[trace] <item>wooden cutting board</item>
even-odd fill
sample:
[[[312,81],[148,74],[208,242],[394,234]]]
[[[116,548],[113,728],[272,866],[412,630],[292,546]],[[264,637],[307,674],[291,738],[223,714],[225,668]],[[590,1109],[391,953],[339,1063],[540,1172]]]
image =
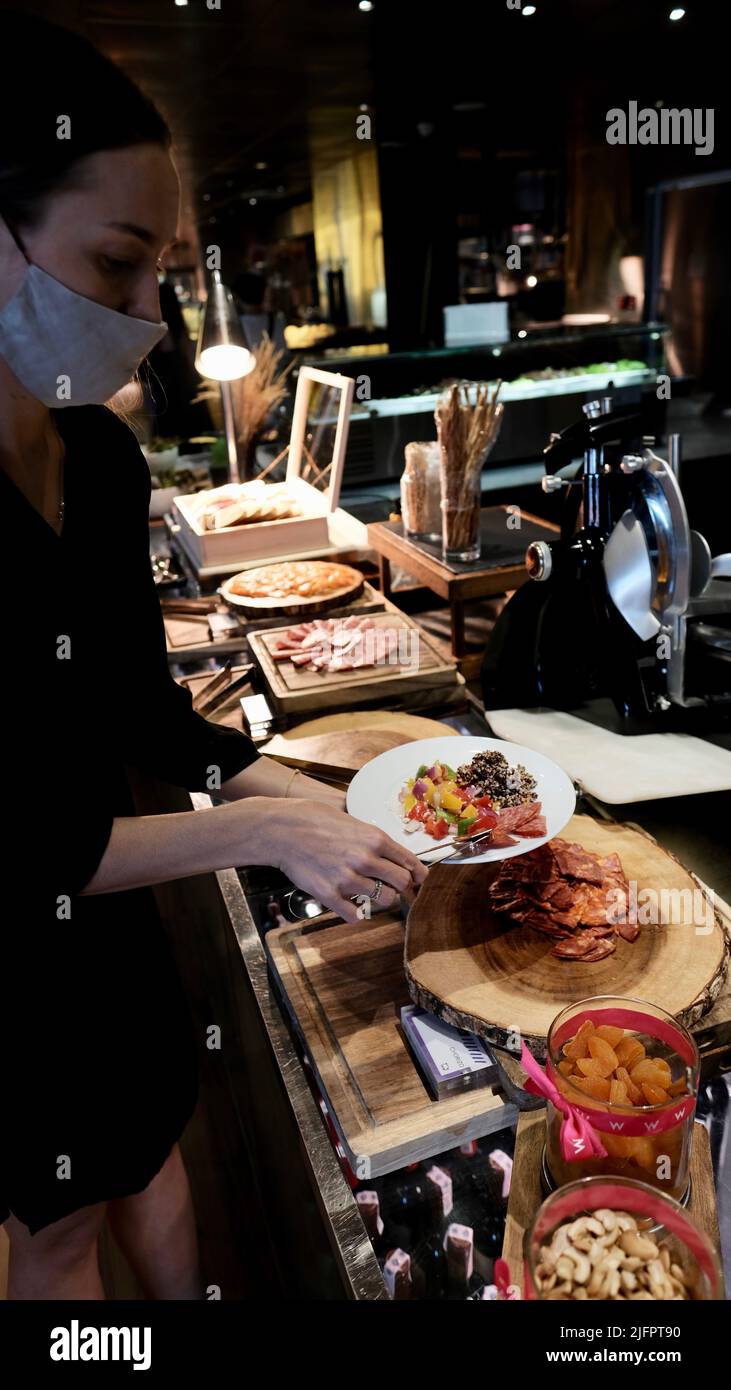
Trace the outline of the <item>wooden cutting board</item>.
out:
[[[276,734],[260,751],[291,765],[309,761],[357,770],[370,760],[386,750],[419,738],[457,734],[452,728],[439,722],[407,716],[382,715],[378,712],[361,712],[356,715],[332,716],[300,725],[284,734]],[[317,730],[319,726],[330,726],[321,732],[302,733],[307,729]]]
[[[313,671],[294,666],[291,661],[276,661],[272,654],[273,648],[282,638],[287,629],[281,627],[252,633],[249,637],[250,649],[263,674],[277,712],[286,715],[296,715],[307,711],[377,700],[400,700],[406,692],[427,689],[434,692],[434,704],[440,700],[440,688],[447,692],[458,684],[456,665],[439,654],[415,622],[396,609],[369,615],[377,626],[399,630],[401,649],[409,660],[403,665],[384,663],[355,670],[337,672]]]
[[[408,916],[405,964],[412,999],[448,1021],[479,1034],[495,1045],[507,1047],[516,1030],[537,1056],[544,1056],[547,1032],[553,1019],[565,1005],[594,995],[607,994],[644,999],[691,1024],[711,1008],[727,970],[729,946],[719,915],[713,912],[711,930],[697,931],[692,918],[694,889],[707,901],[699,882],[649,836],[626,825],[602,823],[585,816],[574,816],[561,835],[601,855],[617,851],[629,881],[636,880],[638,896],[645,888],[691,890],[675,925],[644,926],[634,944],[619,940],[615,954],[592,964],[552,957],[552,940],[520,925],[509,925],[487,907],[486,890],[500,864],[433,867]]]
[[[361,1180],[378,1176],[510,1125],[517,1118],[517,1108],[489,1085],[435,1102],[420,1077],[400,1028],[400,1008],[410,1002],[403,971],[404,922],[384,911],[369,923],[343,924],[331,918],[278,928],[266,934],[265,948],[294,1027],[308,1055],[352,1169]]]

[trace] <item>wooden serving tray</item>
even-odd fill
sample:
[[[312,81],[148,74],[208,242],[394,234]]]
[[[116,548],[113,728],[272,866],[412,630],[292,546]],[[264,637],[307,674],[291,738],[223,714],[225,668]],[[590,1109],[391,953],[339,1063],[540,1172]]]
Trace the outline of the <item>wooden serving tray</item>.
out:
[[[525,1235],[544,1199],[540,1176],[542,1151],[545,1140],[545,1111],[521,1114],[518,1122],[513,1167],[502,1254],[510,1269],[510,1282],[518,1286],[522,1296],[524,1289],[524,1272],[523,1259]],[[720,1236],[708,1131],[702,1123],[695,1122],[690,1162],[691,1188],[688,1211],[707,1235],[716,1251],[720,1249]]]
[[[400,1029],[400,1008],[410,1001],[403,974],[403,922],[384,912],[368,923],[299,923],[269,931],[264,939],[267,954],[294,1027],[313,1066],[352,1169],[359,1178],[374,1177],[513,1124],[518,1110],[489,1086],[440,1101],[432,1100],[420,1077]]]
[[[457,684],[456,664],[445,660],[410,618],[394,609],[371,615],[379,626],[406,630],[418,642],[418,667],[412,668],[387,664],[355,670],[331,673],[306,670],[291,663],[273,660],[272,649],[288,629],[283,627],[252,633],[249,638],[250,649],[264,676],[277,712],[286,715],[359,703],[363,699],[399,700],[406,691],[449,689]]]
[[[722,987],[729,960],[729,942],[717,911],[710,931],[698,934],[691,918],[694,889],[707,898],[701,884],[649,836],[631,827],[576,815],[560,836],[601,854],[619,852],[627,879],[636,881],[638,896],[643,888],[691,890],[683,905],[689,918],[675,925],[643,926],[634,944],[619,940],[615,954],[592,964],[551,956],[552,939],[520,925],[506,925],[506,919],[489,911],[485,892],[500,863],[433,867],[408,915],[405,966],[413,1000],[457,1026],[476,1032],[494,1045],[507,1048],[517,1031],[537,1057],[545,1056],[547,1032],[553,1019],[566,1005],[594,995],[610,994],[647,1000],[691,1026],[711,1008]]]

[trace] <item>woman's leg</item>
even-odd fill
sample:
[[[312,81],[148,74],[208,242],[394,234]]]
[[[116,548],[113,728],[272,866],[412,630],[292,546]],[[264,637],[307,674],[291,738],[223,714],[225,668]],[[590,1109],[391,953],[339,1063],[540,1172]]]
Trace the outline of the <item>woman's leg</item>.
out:
[[[11,1215],[5,1225],[10,1244],[8,1275],[8,1300],[103,1300],[105,1296],[99,1272],[97,1244],[105,1213],[105,1203],[85,1207],[31,1235],[27,1226]]]
[[[200,1299],[202,1295],[194,1214],[188,1181],[179,1147],[176,1143],[161,1170],[141,1193],[108,1202],[107,1212],[109,1224],[117,1242],[148,1298],[159,1299]]]

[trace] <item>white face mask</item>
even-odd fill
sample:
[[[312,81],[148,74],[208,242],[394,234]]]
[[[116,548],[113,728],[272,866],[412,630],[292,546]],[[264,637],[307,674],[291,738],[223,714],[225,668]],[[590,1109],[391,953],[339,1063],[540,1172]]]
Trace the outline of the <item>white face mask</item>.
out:
[[[0,312],[0,354],[28,392],[51,409],[104,403],[132,379],[142,360],[167,332],[167,324],[149,322],[113,310],[66,287],[32,262],[17,292]]]

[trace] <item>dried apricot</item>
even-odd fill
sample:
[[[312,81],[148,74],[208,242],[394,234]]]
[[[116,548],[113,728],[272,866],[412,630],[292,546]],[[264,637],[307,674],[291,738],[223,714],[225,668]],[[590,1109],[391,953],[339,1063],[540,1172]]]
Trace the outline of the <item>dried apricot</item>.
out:
[[[660,1057],[653,1057],[652,1060],[657,1070],[665,1075],[665,1079],[662,1084],[666,1090],[672,1079],[672,1076],[670,1067],[666,1060]]]
[[[667,1091],[663,1088],[647,1082],[641,1082],[641,1088],[647,1103],[652,1105],[665,1103],[669,1098]]]
[[[588,1035],[594,1032],[594,1026],[591,1020],[585,1020],[575,1035],[563,1048],[564,1056],[576,1059],[588,1056],[588,1048],[587,1043]]]
[[[632,1148],[633,1140],[629,1137],[602,1133],[602,1142],[607,1151],[608,1155],[613,1158],[630,1158],[632,1154]]]
[[[656,1170],[656,1153],[652,1142],[649,1138],[639,1137],[627,1140],[631,1147],[629,1157],[642,1168],[654,1171]]]
[[[629,1100],[626,1085],[620,1080],[610,1079],[610,1104],[627,1105]]]
[[[576,1065],[579,1072],[585,1076],[603,1077],[605,1073],[601,1062],[594,1058],[590,1057],[586,1058],[581,1058],[577,1059]]]
[[[638,1062],[647,1054],[644,1046],[636,1037],[626,1036],[617,1044],[616,1053],[619,1063],[625,1067],[631,1070],[632,1066]]]
[[[614,1049],[603,1039],[594,1034],[588,1038],[588,1049],[591,1057],[600,1062],[604,1076],[608,1076],[617,1068],[618,1060]]]
[[[595,1029],[595,1036],[602,1038],[615,1050],[620,1041],[625,1037],[625,1031],[623,1028],[607,1025],[602,1025]]]
[[[667,1087],[668,1095],[671,1096],[676,1096],[685,1094],[687,1089],[687,1084],[685,1078],[680,1078]]]
[[[641,1086],[643,1082],[664,1088],[665,1073],[657,1067],[655,1060],[650,1057],[645,1057],[634,1066],[629,1068],[631,1077],[634,1083]]]
[[[629,1102],[635,1105],[642,1103],[642,1093],[639,1087],[634,1083],[625,1067],[618,1067],[616,1071],[616,1079],[624,1084],[626,1089]]]
[[[570,1076],[574,1070],[574,1063],[573,1059],[569,1058],[559,1062],[558,1069],[564,1076]]]
[[[600,1077],[585,1077],[577,1076],[572,1078],[572,1084],[579,1088],[592,1098],[603,1101],[608,1101],[610,1093],[610,1083],[606,1078]]]

